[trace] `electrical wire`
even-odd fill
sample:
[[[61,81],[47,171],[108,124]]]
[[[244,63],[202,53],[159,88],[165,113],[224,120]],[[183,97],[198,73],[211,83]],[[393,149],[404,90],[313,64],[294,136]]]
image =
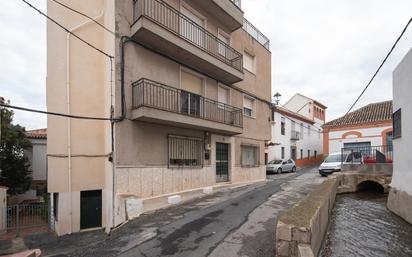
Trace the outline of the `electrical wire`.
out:
[[[67,9],[71,10],[71,11],[76,13],[91,20],[108,32],[114,35],[116,34],[111,30],[91,17],[69,6],[62,3],[62,2],[55,0],[51,0],[54,2],[66,8]]]
[[[52,18],[50,17],[39,9],[32,5],[32,4],[25,0],[20,0],[23,2],[33,9],[35,10],[41,15],[45,17],[60,27],[68,33],[75,37],[76,38],[90,47],[101,53],[109,58],[113,58],[115,57],[107,53],[95,46],[85,40],[74,33]]]
[[[400,35],[395,42],[386,56],[383,61],[378,68],[366,86],[356,100],[349,109],[345,115],[345,116],[349,114],[358,102],[365,92],[369,87],[374,80],[376,76],[377,76],[381,69],[388,59],[403,36],[407,30],[409,26],[412,22],[412,16],[402,31]]]
[[[91,120],[110,121],[116,120],[111,118],[95,117],[86,116],[70,115],[61,113],[45,111],[34,109],[24,107],[16,106],[0,103],[0,106],[7,108],[13,109],[30,112],[44,114],[56,116],[66,117],[76,119]]]

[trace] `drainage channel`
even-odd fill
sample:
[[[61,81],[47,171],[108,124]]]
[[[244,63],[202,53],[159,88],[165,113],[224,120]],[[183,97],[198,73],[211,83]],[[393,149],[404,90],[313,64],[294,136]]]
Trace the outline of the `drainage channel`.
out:
[[[358,192],[358,193],[338,195],[336,199],[335,206],[332,213],[329,226],[322,249],[319,254],[320,257],[362,256],[363,257],[381,257],[385,256],[408,257],[412,256],[412,226],[391,212],[386,207],[387,195],[374,192]]]

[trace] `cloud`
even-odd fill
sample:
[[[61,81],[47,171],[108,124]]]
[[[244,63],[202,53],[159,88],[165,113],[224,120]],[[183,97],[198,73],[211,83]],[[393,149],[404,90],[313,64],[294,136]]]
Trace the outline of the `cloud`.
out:
[[[46,74],[46,22],[44,18],[20,1],[3,1],[0,5],[0,30],[2,33],[2,39],[0,43],[0,95],[10,100],[12,104],[45,110],[46,108],[46,86],[45,82]],[[45,115],[36,114],[19,111],[15,111],[15,122],[20,124],[29,128],[38,128],[46,126],[46,119]],[[45,10],[46,0],[32,2],[43,10]]]
[[[317,0],[306,1],[298,0],[243,0],[241,4],[247,18],[271,39],[272,65],[272,82],[273,94],[278,91],[283,95],[282,100],[284,102],[295,93],[299,92],[316,99],[328,106],[327,118],[332,119],[344,114],[362,90],[403,28],[412,13],[412,1],[408,0],[389,1],[385,0],[347,0],[343,1]],[[20,1],[2,1],[0,5],[0,29],[2,36],[0,43],[0,95],[11,100],[13,104],[42,109],[46,109],[45,81],[46,77],[46,19]],[[411,27],[396,50],[357,107],[369,103],[392,98],[392,72],[401,59],[412,46],[412,29]],[[46,116],[16,111],[15,121],[29,128],[37,128],[46,126]],[[42,10],[46,10],[46,0],[31,1]]]
[[[389,1],[383,0],[354,0],[338,1],[316,0],[309,1],[287,0],[242,0],[246,18],[271,39],[272,65],[272,93],[278,92],[282,93],[282,102],[286,102],[292,95],[298,92],[316,99],[328,106],[327,119],[332,119],[343,115],[355,100],[371,77],[410,18],[412,11],[412,2],[408,0]],[[402,58],[412,46],[412,27],[411,27],[381,72],[357,106],[359,107],[368,103],[392,98],[392,72]]]

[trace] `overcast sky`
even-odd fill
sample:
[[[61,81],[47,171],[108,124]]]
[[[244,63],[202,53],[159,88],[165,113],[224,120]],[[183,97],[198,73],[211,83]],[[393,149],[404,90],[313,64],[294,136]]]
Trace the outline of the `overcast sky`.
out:
[[[412,14],[412,0],[339,0],[241,0],[246,17],[270,39],[272,56],[272,91],[281,93],[283,103],[294,94],[298,92],[315,99],[328,106],[327,115],[328,120],[338,117],[344,114],[361,91],[386,54]],[[0,43],[0,95],[12,100],[12,104],[46,110],[45,98],[46,58],[46,35],[45,19],[18,0],[8,0],[0,2],[0,29],[2,36]],[[382,71],[360,102],[357,107],[373,102],[392,99],[391,78],[392,71],[412,46],[412,27],[411,27]],[[41,115],[16,111],[15,121],[28,129],[46,127],[46,118]],[[45,10],[46,0],[31,0],[35,5]]]

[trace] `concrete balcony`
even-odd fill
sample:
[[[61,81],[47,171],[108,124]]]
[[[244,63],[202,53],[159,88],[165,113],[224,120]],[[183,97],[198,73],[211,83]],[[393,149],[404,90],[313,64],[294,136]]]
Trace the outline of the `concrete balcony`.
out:
[[[243,133],[243,117],[241,109],[197,95],[147,79],[141,79],[133,84],[133,101],[132,119],[137,120],[181,127],[203,130],[228,135],[234,135]]]
[[[178,11],[164,2],[156,0],[139,0],[135,2],[135,21],[131,28],[131,31],[133,39],[156,52],[163,54],[173,59],[220,81],[229,84],[235,83],[243,80],[243,56],[238,52],[212,34]],[[229,0],[226,1],[233,5]]]
[[[205,10],[214,15],[214,17],[227,26],[228,29],[232,32],[242,27],[243,25],[244,14],[240,7],[240,0],[191,0],[194,2]]]

